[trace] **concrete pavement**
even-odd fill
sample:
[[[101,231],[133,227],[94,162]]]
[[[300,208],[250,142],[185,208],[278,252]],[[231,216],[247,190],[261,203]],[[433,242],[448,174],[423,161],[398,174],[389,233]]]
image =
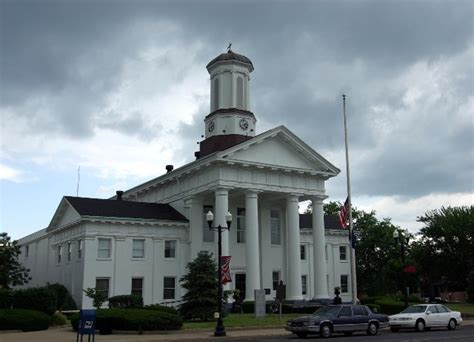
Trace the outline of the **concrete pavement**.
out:
[[[138,342],[167,341],[176,341],[187,342],[199,340],[205,340],[213,337],[214,329],[195,329],[193,330],[186,330],[163,332],[146,333],[142,335],[128,333],[126,334],[118,334],[104,335],[96,334],[96,341]],[[54,327],[44,331],[30,332],[18,332],[0,333],[0,342],[64,342],[76,340],[76,333],[69,327],[64,327],[54,328]],[[227,335],[225,339],[228,340],[243,338],[255,338],[257,341],[259,337],[286,336],[293,336],[278,325],[273,327],[257,328],[226,328]],[[464,320],[463,325],[474,325],[474,320]],[[85,335],[83,341],[88,341]],[[215,339],[220,341],[220,338]]]

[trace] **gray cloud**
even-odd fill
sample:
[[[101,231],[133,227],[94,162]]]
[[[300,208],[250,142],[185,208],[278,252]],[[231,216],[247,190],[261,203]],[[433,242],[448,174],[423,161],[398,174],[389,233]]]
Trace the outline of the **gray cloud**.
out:
[[[140,58],[146,48],[157,45],[165,51],[154,62],[163,77],[152,89],[143,89],[143,94],[161,93],[183,81],[189,71],[188,60],[202,68],[232,40],[235,51],[251,57],[256,69],[252,76],[252,92],[253,110],[260,122],[274,125],[284,124],[317,150],[343,153],[341,93],[348,93],[348,103],[354,186],[358,194],[418,196],[432,192],[473,191],[473,131],[472,112],[473,78],[472,63],[458,58],[474,45],[472,24],[474,9],[470,1],[413,1],[315,2],[243,1],[238,9],[233,2],[209,1],[191,2],[187,1],[133,2],[119,1],[83,2],[43,1],[2,1],[1,6],[1,106],[31,119],[30,134],[56,134],[66,138],[85,139],[94,134],[96,128],[105,128],[149,140],[162,128],[140,114],[117,112],[106,107],[106,99],[124,86],[126,66]],[[423,98],[417,99],[413,108],[405,99],[411,83],[399,79],[418,63],[425,63],[428,69],[451,61],[451,72],[438,71],[448,79],[438,80],[440,89],[421,89],[423,96],[444,96],[433,103]],[[208,102],[193,110],[195,121],[192,125],[181,124],[177,132],[183,145],[178,158],[191,161],[203,130],[202,120],[208,111]],[[176,53],[171,51],[178,40],[184,48],[200,41],[201,46],[189,60],[185,48],[181,52],[182,64],[176,65]],[[471,113],[471,117],[460,112],[460,107]]]

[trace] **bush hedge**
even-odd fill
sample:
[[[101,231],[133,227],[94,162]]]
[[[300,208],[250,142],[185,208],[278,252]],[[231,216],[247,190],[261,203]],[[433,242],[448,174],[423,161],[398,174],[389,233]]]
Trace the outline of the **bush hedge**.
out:
[[[143,299],[141,296],[135,295],[116,295],[118,296],[111,297],[108,299],[109,303],[109,308],[113,309],[114,308],[125,308],[129,309],[134,308],[142,308],[143,306]]]
[[[13,301],[13,291],[6,289],[0,289],[0,309],[9,309],[12,307]]]
[[[47,315],[45,313],[33,310],[15,309],[0,309],[0,330],[12,330],[33,331],[44,330],[48,329],[50,321],[50,317]]]
[[[317,310],[321,306],[308,305],[302,306],[294,305],[283,303],[282,306],[282,313],[285,314],[296,313],[307,314],[311,314]],[[243,313],[254,313],[255,307],[254,301],[244,301],[242,304],[242,309]],[[266,303],[266,313],[272,313],[272,309],[271,307],[273,303]]]
[[[51,325],[59,326],[68,324],[67,323],[67,317],[63,314],[58,311],[56,312],[55,312],[51,318]]]
[[[164,330],[179,330],[182,326],[182,320],[178,315],[158,310],[150,309],[98,309],[96,315],[96,328],[103,332],[109,332],[113,330],[141,331]],[[74,330],[77,331],[79,319],[79,314],[77,313],[72,316],[70,320]]]
[[[57,283],[53,283],[55,284],[48,284],[46,287],[54,292],[56,295],[57,300],[56,305],[56,309],[59,310],[76,310],[77,306],[74,300],[67,289],[64,285]]]
[[[56,310],[57,306],[57,299],[55,291],[49,288],[45,287],[38,287],[36,288],[31,288],[13,291],[13,307],[16,309],[24,309],[35,310],[43,312],[51,316]]]

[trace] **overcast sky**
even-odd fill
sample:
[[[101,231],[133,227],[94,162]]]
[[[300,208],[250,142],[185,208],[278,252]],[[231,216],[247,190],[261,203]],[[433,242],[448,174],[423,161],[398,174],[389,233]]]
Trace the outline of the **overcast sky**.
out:
[[[378,218],[391,217],[394,223],[415,232],[420,226],[415,219],[426,211],[448,205],[473,205],[474,148],[474,2],[470,1],[67,1],[1,1],[0,88],[1,141],[0,160],[0,231],[7,231],[15,240],[47,226],[63,195],[76,195],[77,176],[80,165],[80,196],[108,198],[118,189],[127,189],[164,173],[166,164],[182,165],[193,160],[204,130],[204,118],[209,112],[209,76],[204,66],[232,42],[233,50],[250,58],[256,68],[251,77],[251,109],[257,117],[257,134],[283,124],[343,171],[327,183],[328,200],[344,201],[346,194],[343,123],[341,93],[348,95],[347,105],[353,201],[358,208],[376,210]]]

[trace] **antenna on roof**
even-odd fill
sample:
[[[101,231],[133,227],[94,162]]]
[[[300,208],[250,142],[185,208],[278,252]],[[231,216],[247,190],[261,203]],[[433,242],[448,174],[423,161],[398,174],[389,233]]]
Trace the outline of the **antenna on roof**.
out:
[[[77,173],[78,171],[77,178],[78,176],[77,181],[76,197],[78,197],[80,182],[80,167],[79,165],[78,169]]]

